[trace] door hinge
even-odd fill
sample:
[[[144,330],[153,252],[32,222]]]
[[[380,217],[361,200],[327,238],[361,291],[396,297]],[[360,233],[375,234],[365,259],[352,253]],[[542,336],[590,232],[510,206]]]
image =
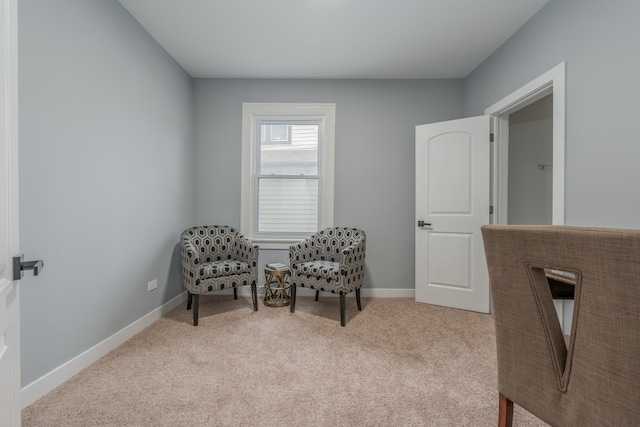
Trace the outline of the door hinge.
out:
[[[494,206],[491,205],[489,209],[489,211],[490,215],[494,213]]]
[[[490,142],[494,142],[494,133],[490,133]]]

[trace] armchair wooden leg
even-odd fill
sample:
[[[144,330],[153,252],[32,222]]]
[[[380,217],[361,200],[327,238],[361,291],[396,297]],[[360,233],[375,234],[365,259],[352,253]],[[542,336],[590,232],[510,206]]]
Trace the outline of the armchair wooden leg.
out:
[[[256,283],[254,280],[251,284],[251,288],[253,305],[253,309],[254,311],[258,311],[257,292]]]
[[[359,311],[362,311],[362,309],[360,295],[360,288],[358,288],[357,290],[356,288],[356,293],[357,307]]]
[[[340,310],[341,322],[341,326],[345,326],[345,295],[344,293],[340,293]]]
[[[315,299],[315,301],[318,301],[319,293],[318,289],[316,292]]]
[[[194,294],[193,297],[193,325],[196,326],[198,325],[198,321],[199,303],[199,294]]]
[[[237,293],[237,287],[235,287],[233,288],[234,292],[234,299],[237,299],[238,298]]]
[[[295,284],[291,284],[290,287],[290,312],[293,313],[295,312],[296,292],[296,286]]]
[[[512,427],[513,417],[513,402],[501,393],[499,393],[499,414],[498,427]]]
[[[190,310],[192,305],[193,295],[190,291],[188,291],[188,295],[187,310]]]

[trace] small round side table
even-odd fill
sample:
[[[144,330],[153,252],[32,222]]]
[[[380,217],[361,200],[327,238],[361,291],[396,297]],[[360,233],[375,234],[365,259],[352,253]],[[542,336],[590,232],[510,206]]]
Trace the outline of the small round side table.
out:
[[[290,288],[288,282],[291,272],[289,268],[273,269],[266,267],[265,270],[265,292],[264,305],[271,307],[282,307],[290,305]]]

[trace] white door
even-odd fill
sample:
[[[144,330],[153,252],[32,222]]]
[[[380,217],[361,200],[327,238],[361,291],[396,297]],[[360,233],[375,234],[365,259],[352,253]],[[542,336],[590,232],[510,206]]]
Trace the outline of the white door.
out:
[[[0,163],[0,349],[0,426],[20,426],[20,370],[19,281],[13,281],[12,257],[19,253],[18,234],[18,163],[17,150],[18,146],[17,107],[17,0],[3,0],[0,9]]]
[[[449,307],[489,313],[489,290],[488,275],[480,227],[490,221],[490,115],[416,126],[416,184],[415,289],[416,301]]]

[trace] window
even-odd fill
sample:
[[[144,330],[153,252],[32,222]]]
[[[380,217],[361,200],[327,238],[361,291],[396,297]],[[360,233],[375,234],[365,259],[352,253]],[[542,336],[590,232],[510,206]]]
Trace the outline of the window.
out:
[[[255,144],[254,190],[256,198],[255,234],[259,236],[284,237],[288,234],[311,234],[317,231],[320,217],[320,199],[319,148],[321,144],[320,130],[322,125],[322,119],[313,119],[301,120],[293,117],[277,119],[256,119],[256,130],[260,132],[260,144]],[[290,141],[278,140],[274,143],[268,134],[269,129],[286,129],[291,136]]]
[[[244,235],[257,242],[265,249],[287,249],[291,243],[306,237],[320,229],[333,225],[333,192],[335,104],[265,104],[243,103],[243,116],[241,231]]]
[[[260,128],[261,142],[263,145],[268,144],[274,144],[291,143],[290,135],[291,127],[285,120],[284,124],[274,123],[276,124],[263,124]]]

